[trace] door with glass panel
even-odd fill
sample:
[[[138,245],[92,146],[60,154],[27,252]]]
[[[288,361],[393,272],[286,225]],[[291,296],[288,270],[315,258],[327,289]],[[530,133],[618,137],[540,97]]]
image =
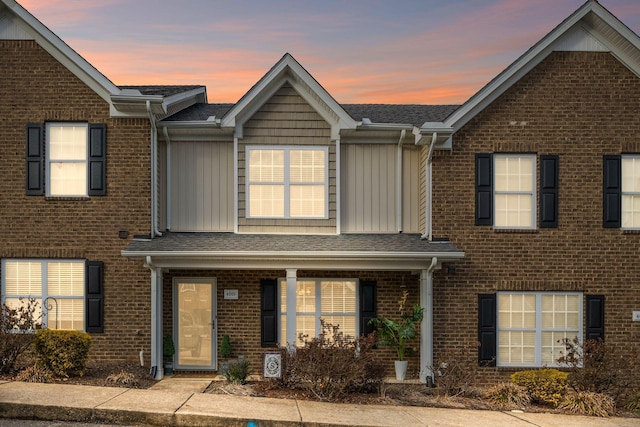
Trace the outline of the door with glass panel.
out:
[[[176,352],[174,358],[177,368],[201,370],[215,369],[217,363],[216,338],[216,283],[214,279],[175,278],[173,292],[174,298],[174,337]]]

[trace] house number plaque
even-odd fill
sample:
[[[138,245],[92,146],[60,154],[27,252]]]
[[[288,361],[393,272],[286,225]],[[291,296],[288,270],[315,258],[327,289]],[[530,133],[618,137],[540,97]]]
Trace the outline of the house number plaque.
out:
[[[225,289],[224,292],[224,298],[225,300],[229,299],[233,300],[237,300],[239,294],[237,289]]]

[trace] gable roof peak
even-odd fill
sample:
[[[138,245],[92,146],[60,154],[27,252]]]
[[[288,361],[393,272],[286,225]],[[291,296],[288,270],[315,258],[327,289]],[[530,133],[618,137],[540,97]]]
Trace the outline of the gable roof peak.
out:
[[[310,104],[329,124],[332,130],[332,138],[338,138],[341,129],[355,129],[357,123],[344,109],[292,55],[287,52],[281,58],[225,115],[221,123],[221,127],[235,127],[237,136],[242,138],[242,128],[245,122],[286,83],[290,84],[306,102]]]

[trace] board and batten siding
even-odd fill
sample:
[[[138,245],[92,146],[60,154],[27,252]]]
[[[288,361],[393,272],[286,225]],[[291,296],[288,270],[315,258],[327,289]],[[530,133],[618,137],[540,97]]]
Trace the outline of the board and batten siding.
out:
[[[288,233],[331,234],[336,232],[336,153],[335,144],[331,140],[331,126],[289,85],[285,84],[243,125],[243,138],[238,142],[238,231],[242,233]],[[309,146],[328,147],[329,190],[328,203],[328,219],[265,219],[247,218],[245,186],[246,182],[246,146]]]
[[[224,232],[233,231],[234,227],[233,196],[233,142],[176,142],[171,145],[171,181],[169,185],[171,194],[170,203],[171,215],[169,227],[172,231],[188,232],[209,231],[217,231]]]
[[[391,233],[398,232],[397,215],[397,144],[376,144],[350,143],[341,145],[341,173],[342,181],[341,204],[341,228],[343,233]],[[419,232],[420,216],[420,149],[408,146],[403,148],[402,195],[402,232]]]

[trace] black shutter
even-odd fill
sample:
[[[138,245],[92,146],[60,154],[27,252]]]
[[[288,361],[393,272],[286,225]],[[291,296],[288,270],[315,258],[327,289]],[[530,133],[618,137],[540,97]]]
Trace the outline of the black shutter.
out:
[[[496,339],[497,335],[496,326],[497,319],[496,306],[496,294],[480,294],[478,297],[478,360],[480,366],[496,366]]]
[[[261,307],[261,347],[276,347],[278,339],[278,303],[277,280],[271,279],[262,279],[260,283]],[[295,315],[294,312],[288,315]]]
[[[559,157],[556,155],[540,155],[540,222],[539,226],[542,228],[558,228],[558,169]]]
[[[26,127],[26,195],[44,195],[44,182],[43,178],[44,172],[44,153],[43,124],[28,123]]]
[[[104,290],[103,282],[104,270],[103,262],[99,261],[87,261],[86,266],[86,276],[85,280],[86,284],[86,332],[93,333],[102,333],[104,330],[104,314],[103,310]]]
[[[621,155],[605,155],[603,159],[603,227],[608,228],[621,228]]]
[[[368,335],[374,331],[374,327],[368,324],[370,320],[377,317],[377,285],[376,281],[364,281],[360,281],[360,287],[359,291],[360,307],[359,319],[360,325],[360,335]]]
[[[586,295],[586,323],[585,338],[586,340],[595,339],[600,339],[604,340],[604,295]]]
[[[475,225],[493,225],[493,154],[477,153],[475,160],[475,190],[476,194],[475,217]]]
[[[88,196],[102,196],[106,195],[106,125],[102,124],[89,124],[89,142],[88,171],[89,175],[88,184],[89,185],[88,192]]]

